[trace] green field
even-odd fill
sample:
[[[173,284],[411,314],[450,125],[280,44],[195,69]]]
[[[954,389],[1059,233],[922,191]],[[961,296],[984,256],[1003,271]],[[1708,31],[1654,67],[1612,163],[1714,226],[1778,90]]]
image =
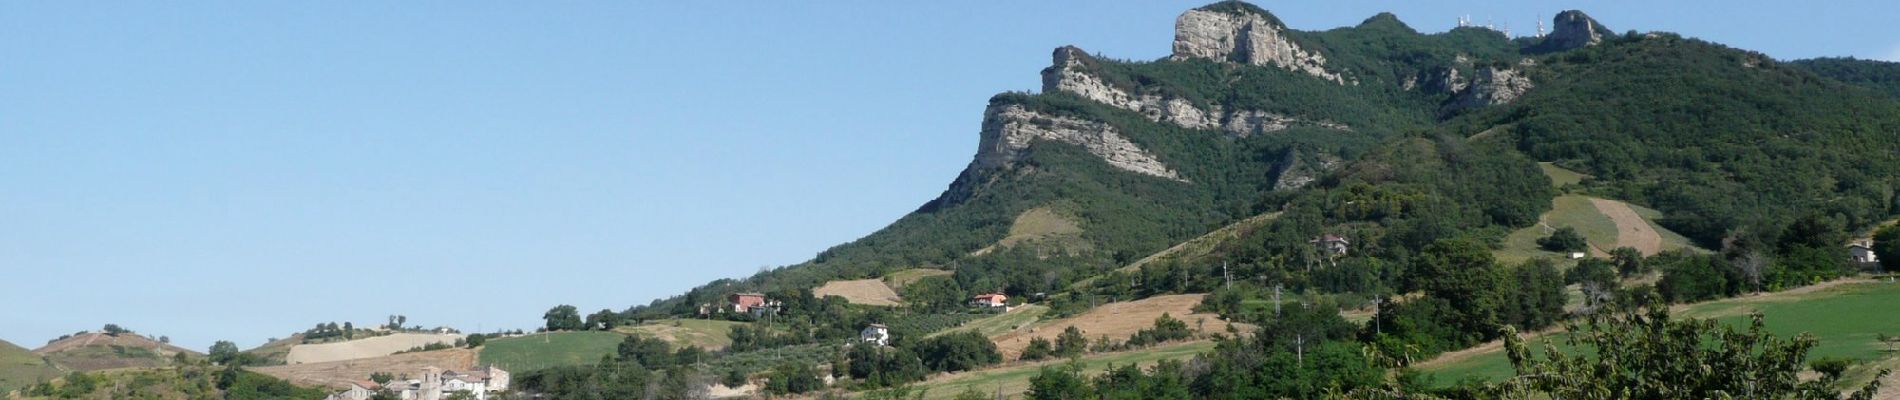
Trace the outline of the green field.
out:
[[[950,333],[966,331],[975,331],[987,337],[992,337],[1038,321],[1040,317],[1048,312],[1048,307],[1040,305],[1023,305],[1009,312],[971,321],[955,328],[940,331],[927,336],[932,337]]]
[[[616,353],[618,344],[627,336],[622,333],[594,331],[532,334],[518,337],[491,340],[482,346],[478,355],[480,363],[493,365],[509,371],[526,371],[556,366],[596,364],[603,355]]]
[[[1539,166],[1543,173],[1549,177],[1554,187],[1560,188],[1569,184],[1580,183],[1587,175],[1557,166],[1553,163],[1549,162],[1538,162]]]
[[[54,367],[47,365],[42,358],[28,350],[4,341],[0,341],[0,396],[4,396],[4,392],[36,383],[60,375]]]
[[[946,377],[939,377],[916,385],[917,389],[927,390],[925,399],[940,399],[951,398],[967,390],[990,394],[997,392],[1000,386],[1002,392],[1014,398],[1027,390],[1029,380],[1039,374],[1042,366],[1059,366],[1069,361],[1060,360],[1038,363],[1029,363],[979,371],[962,373]],[[1119,366],[1132,364],[1149,365],[1159,360],[1176,359],[1186,359],[1214,348],[1213,342],[1197,342],[1166,345],[1142,350],[1085,356],[1080,359],[1086,373],[1099,373],[1111,366]]]
[[[1553,209],[1540,218],[1540,224],[1514,231],[1505,238],[1500,249],[1494,252],[1494,256],[1503,263],[1514,264],[1533,258],[1565,259],[1565,255],[1544,250],[1535,242],[1539,239],[1548,236],[1554,229],[1568,226],[1576,229],[1592,247],[1605,251],[1615,248],[1619,232],[1615,223],[1591,202],[1592,197],[1577,195],[1562,195],[1553,199]],[[1684,248],[1700,251],[1688,238],[1664,228],[1653,221],[1663,217],[1659,211],[1631,204],[1631,208],[1662,238],[1661,249],[1665,251]]]
[[[1763,314],[1767,329],[1779,337],[1786,338],[1805,332],[1815,336],[1819,343],[1809,354],[1810,359],[1826,357],[1844,357],[1876,363],[1893,356],[1875,339],[1878,334],[1900,335],[1900,318],[1894,318],[1892,306],[1900,303],[1900,284],[1882,283],[1852,283],[1800,295],[1727,299],[1694,305],[1679,313],[1677,317],[1715,318],[1726,323],[1741,325],[1747,323],[1747,314],[1758,311]],[[1454,362],[1423,367],[1424,371],[1436,375],[1435,384],[1449,385],[1467,377],[1474,377],[1490,380],[1500,379],[1512,373],[1508,360],[1501,351],[1491,351]],[[1856,374],[1870,377],[1864,364]],[[1542,340],[1532,340],[1532,348],[1541,348]]]
[[[697,346],[710,350],[722,349],[731,344],[729,333],[734,326],[744,325],[749,323],[718,320],[684,319],[667,320],[650,322],[639,326],[621,327],[614,329],[620,333],[662,339],[672,344],[675,348],[687,346]]]

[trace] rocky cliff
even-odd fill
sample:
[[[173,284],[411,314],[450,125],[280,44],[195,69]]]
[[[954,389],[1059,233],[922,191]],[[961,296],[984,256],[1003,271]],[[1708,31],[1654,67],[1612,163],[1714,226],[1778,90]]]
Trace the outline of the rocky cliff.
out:
[[[1569,10],[1558,14],[1553,20],[1553,30],[1538,46],[1537,50],[1545,52],[1570,50],[1595,45],[1602,42],[1603,38],[1614,33],[1584,13],[1576,10]]]
[[[1197,58],[1264,66],[1273,66],[1303,73],[1342,84],[1348,81],[1340,75],[1325,68],[1326,58],[1317,52],[1304,49],[1287,35],[1287,28],[1270,14],[1254,6],[1236,1],[1228,1],[1186,11],[1177,18],[1172,58],[1177,60]]]
[[[1112,84],[1091,71],[1091,65],[1097,61],[1080,49],[1070,45],[1054,50],[1052,66],[1042,71],[1043,91],[1047,93],[1065,92],[1118,108],[1135,112],[1152,121],[1196,129],[1221,130],[1240,137],[1280,131],[1296,124],[1303,124],[1345,131],[1352,130],[1346,125],[1323,121],[1304,121],[1280,114],[1257,110],[1229,110],[1218,104],[1200,106],[1191,101],[1162,93],[1137,87],[1123,87]]]
[[[1114,167],[1131,172],[1180,181],[1180,176],[1149,153],[1124,137],[1113,127],[1104,123],[1036,112],[1015,104],[994,104],[985,110],[978,152],[970,168],[983,173],[1007,166],[1018,160],[1034,141],[1049,141],[1077,145]]]
[[[1478,69],[1475,77],[1469,85],[1456,93],[1447,105],[1447,109],[1452,111],[1505,104],[1515,101],[1534,86],[1531,80],[1522,71],[1512,68],[1501,68],[1493,66]]]

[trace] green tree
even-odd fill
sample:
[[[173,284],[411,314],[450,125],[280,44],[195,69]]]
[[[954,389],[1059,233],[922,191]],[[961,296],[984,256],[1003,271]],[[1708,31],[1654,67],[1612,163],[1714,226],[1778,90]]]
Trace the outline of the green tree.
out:
[[[1612,298],[1618,286],[1617,271],[1612,270],[1614,263],[1594,258],[1587,258],[1578,261],[1577,265],[1565,273],[1565,282],[1571,284],[1577,284],[1583,294],[1586,307],[1594,307],[1602,305]]]
[[[571,305],[560,305],[549,310],[543,317],[546,322],[546,329],[551,332],[556,331],[565,331],[580,330],[585,327],[578,312],[577,308]]]
[[[1873,239],[1872,251],[1881,262],[1885,270],[1893,270],[1897,268],[1885,268],[1884,264],[1900,265],[1900,224],[1884,226],[1875,232]]]
[[[234,342],[220,340],[215,342],[210,348],[207,354],[208,359],[212,362],[221,365],[226,365],[231,363],[234,359],[238,358],[239,350],[237,346]]]
[[[1744,330],[1712,320],[1673,320],[1667,307],[1654,307],[1645,312],[1630,311],[1592,316],[1586,322],[1573,325],[1564,342],[1571,348],[1589,348],[1597,351],[1580,354],[1567,353],[1551,343],[1544,344],[1542,358],[1532,358],[1532,350],[1514,329],[1507,328],[1504,336],[1507,353],[1516,371],[1515,377],[1486,389],[1492,395],[1501,398],[1626,399],[1698,398],[1777,399],[1839,399],[1839,392],[1832,387],[1838,378],[1823,374],[1821,379],[1803,381],[1798,375],[1805,370],[1804,360],[1817,341],[1806,333],[1787,340],[1767,333],[1760,313],[1752,316],[1751,322]],[[1851,396],[1856,399],[1869,399],[1878,388],[1879,377]]]
[[[1019,360],[1028,361],[1032,361],[1041,360],[1050,356],[1054,351],[1050,341],[1041,337],[1033,337],[1019,355]]]
[[[584,323],[584,329],[592,330],[611,331],[617,324],[618,315],[609,309],[603,309],[595,313],[588,315]]]
[[[1539,239],[1537,242],[1543,249],[1555,252],[1562,252],[1566,253],[1583,251],[1589,246],[1585,239],[1577,230],[1572,227],[1565,226],[1557,229],[1550,235],[1544,238]]]
[[[1061,357],[1074,357],[1087,352],[1088,340],[1081,329],[1072,325],[1064,329],[1055,341],[1054,354]]]
[[[465,340],[466,347],[473,349],[482,346],[485,342],[487,338],[487,334],[475,333],[467,336]]]
[[[917,345],[916,351],[925,365],[934,371],[950,372],[971,370],[976,368],[1001,362],[1002,358],[994,343],[981,334],[973,331],[965,331],[938,336],[926,339]]]
[[[1626,277],[1649,272],[1642,255],[1637,249],[1625,246],[1616,248],[1610,251],[1611,261],[1615,268],[1616,274]]]
[[[632,361],[648,368],[661,368],[672,365],[674,361],[669,346],[665,341],[658,339],[649,339],[636,335],[629,335],[623,339],[617,348],[616,354],[621,361]]]
[[[1488,340],[1495,336],[1500,323],[1498,313],[1503,300],[1500,291],[1503,280],[1491,253],[1484,245],[1469,239],[1447,239],[1434,242],[1423,249],[1413,264],[1412,277],[1419,289],[1424,291],[1427,296],[1445,300],[1456,314],[1447,322],[1456,329],[1481,340]]]
[[[1076,362],[1071,362],[1059,367],[1043,366],[1037,376],[1031,379],[1026,398],[1034,400],[1083,400],[1095,398],[1093,389],[1088,381],[1082,374],[1082,366]]]

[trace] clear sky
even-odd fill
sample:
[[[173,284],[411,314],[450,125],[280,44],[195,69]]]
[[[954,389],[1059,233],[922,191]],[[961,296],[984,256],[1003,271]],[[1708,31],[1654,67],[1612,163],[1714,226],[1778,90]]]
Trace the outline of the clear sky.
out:
[[[1117,58],[1154,59],[1168,54],[1173,17],[1197,2],[557,2],[61,2],[0,0],[0,338],[28,347],[110,322],[201,350],[220,338],[248,347],[331,320],[373,325],[389,314],[406,314],[412,324],[488,330],[536,327],[542,312],[557,304],[620,310],[712,280],[803,261],[827,247],[868,234],[937,195],[971,158],[982,107],[995,92],[1036,89],[1052,48],[1069,43]],[[1824,56],[1900,59],[1900,6],[1888,1],[1790,2],[1258,2],[1298,30],[1350,26],[1380,11],[1391,11],[1422,32],[1444,31],[1462,14],[1507,25],[1520,35],[1564,9],[1581,8],[1614,30],[1671,30],[1788,59]]]

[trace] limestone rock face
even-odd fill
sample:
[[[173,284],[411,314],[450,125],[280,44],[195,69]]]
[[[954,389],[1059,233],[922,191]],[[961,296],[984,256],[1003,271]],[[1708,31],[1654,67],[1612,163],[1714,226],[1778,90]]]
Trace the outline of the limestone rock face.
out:
[[[1256,110],[1226,110],[1217,104],[1203,108],[1185,99],[1153,93],[1131,93],[1129,89],[1118,87],[1089,72],[1090,56],[1074,46],[1055,49],[1053,57],[1053,65],[1042,72],[1044,93],[1066,92],[1114,107],[1136,112],[1152,121],[1171,124],[1193,129],[1218,129],[1240,137],[1279,131],[1302,121],[1283,115]],[[1322,121],[1305,123],[1339,130],[1351,130],[1346,125]]]
[[[1270,17],[1250,9],[1214,9],[1203,7],[1185,12],[1177,18],[1172,58],[1178,60],[1197,58],[1265,66],[1273,66],[1307,74],[1343,85],[1347,81],[1339,74],[1325,70],[1325,56],[1303,49],[1286,36],[1286,28]]]
[[[1515,101],[1534,86],[1531,80],[1522,72],[1516,69],[1488,67],[1479,69],[1472,83],[1454,97],[1448,108],[1458,110],[1505,104]]]
[[[1612,32],[1584,13],[1576,10],[1569,10],[1558,14],[1553,20],[1553,32],[1547,36],[1541,46],[1543,51],[1562,51],[1595,45],[1601,42],[1604,36],[1612,34]]]
[[[1034,141],[1050,141],[1077,145],[1115,167],[1132,172],[1185,182],[1180,176],[1149,153],[1124,137],[1117,130],[1105,123],[1068,117],[1049,115],[1026,109],[1018,104],[991,105],[986,111],[977,155],[971,169],[979,171],[993,171],[1007,166],[1019,160]]]

